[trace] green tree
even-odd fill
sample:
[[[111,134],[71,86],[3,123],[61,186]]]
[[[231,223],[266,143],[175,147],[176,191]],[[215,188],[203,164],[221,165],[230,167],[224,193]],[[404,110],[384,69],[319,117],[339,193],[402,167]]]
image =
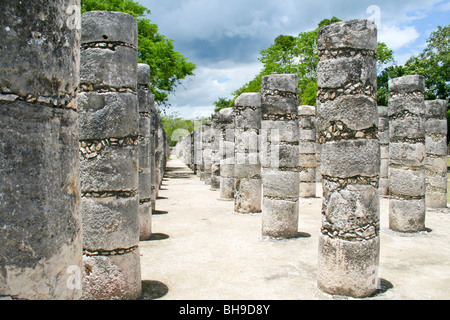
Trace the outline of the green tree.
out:
[[[138,26],[138,59],[140,63],[145,63],[149,64],[151,68],[150,91],[155,95],[155,99],[158,103],[166,105],[169,94],[174,92],[183,79],[189,76],[193,76],[197,65],[187,60],[181,53],[174,51],[173,40],[167,38],[158,32],[158,26],[145,17],[146,15],[150,14],[150,10],[133,0],[81,0],[81,13],[94,10],[105,11],[117,11],[127,13],[137,18]]]
[[[225,98],[220,97],[218,101],[214,102],[215,107],[214,111],[215,113],[220,111],[221,110],[225,108],[233,107],[233,102],[232,100],[228,100]]]
[[[450,24],[444,27],[438,26],[437,30],[432,33],[427,41],[427,46],[421,54],[412,57],[405,63],[406,74],[417,74],[422,75],[425,79],[425,99],[429,100],[440,99],[450,100]]]
[[[299,76],[298,99],[300,104],[316,105],[317,85],[317,71],[318,57],[317,38],[319,28],[342,20],[335,17],[330,19],[325,19],[320,22],[315,30],[300,33],[297,37],[281,35],[274,39],[274,43],[268,48],[261,51],[259,61],[263,62],[263,67],[259,74],[252,80],[242,86],[233,93],[233,101],[241,94],[245,92],[259,92],[261,88],[261,81],[263,76],[275,73],[295,73]],[[393,52],[386,44],[379,42],[377,49],[377,56],[379,71],[383,70],[387,66],[394,63]]]

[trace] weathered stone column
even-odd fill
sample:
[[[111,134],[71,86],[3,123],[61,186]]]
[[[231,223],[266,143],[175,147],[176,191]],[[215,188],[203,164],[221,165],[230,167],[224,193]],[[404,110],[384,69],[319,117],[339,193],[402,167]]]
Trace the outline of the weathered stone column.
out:
[[[194,160],[195,174],[199,177],[201,176],[202,166],[202,152],[203,154],[202,147],[202,126],[200,122],[194,122],[195,129],[193,133],[193,141],[194,139],[193,146]]]
[[[380,168],[379,191],[380,196],[389,196],[389,179],[388,175],[389,165],[389,125],[388,108],[384,106],[378,106],[378,132],[380,143],[380,148],[381,152],[380,159]]]
[[[259,155],[259,137],[261,129],[261,93],[243,93],[235,101],[235,159],[234,163],[235,190],[235,196],[234,211],[240,213],[257,213],[262,211],[262,190],[261,165]]]
[[[81,57],[79,106],[80,120],[79,124],[81,157],[80,166],[82,196],[84,264],[83,298],[88,300],[137,299],[141,293],[139,242],[139,228],[138,161],[139,149],[138,145],[139,117],[137,87],[137,20],[130,15],[117,12],[93,11],[82,15]]]
[[[139,196],[139,211],[140,233],[140,240],[147,240],[151,238],[152,224],[152,206],[151,193],[152,189],[151,180],[152,171],[151,162],[151,141],[152,137],[151,128],[150,91],[149,93],[150,71],[150,65],[140,63],[138,66],[138,82],[139,116],[139,184],[138,188]]]
[[[301,105],[298,109],[300,134],[299,139],[300,167],[300,197],[305,198],[316,197],[316,115],[315,117],[316,110],[314,106]]]
[[[222,136],[220,127],[221,125],[220,113],[217,112],[211,115],[211,175],[211,186],[210,190],[216,191],[220,189],[220,163],[221,157],[219,147],[220,149],[221,138]]]
[[[262,97],[261,109],[262,115],[261,156],[263,191],[262,220],[262,235],[275,238],[292,238],[297,236],[298,230],[299,206],[299,148],[298,144],[299,134],[297,92],[298,88],[298,76],[291,74],[283,74],[279,75],[263,76],[261,89]]]
[[[158,189],[157,176],[156,158],[157,138],[157,125],[158,111],[156,103],[154,100],[154,95],[149,93],[150,114],[151,118],[150,127],[150,167],[152,168],[151,173],[151,191],[150,198],[152,206],[152,211],[155,211],[156,207],[156,197],[157,199],[156,190]]]
[[[223,126],[221,128],[221,138],[220,153],[221,157],[220,164],[220,193],[219,200],[232,201],[235,196],[235,160],[234,156],[235,152],[235,112],[234,108],[225,108],[220,111]]]
[[[339,22],[320,28],[318,36],[319,61],[317,69],[318,81],[317,124],[321,146],[321,165],[323,192],[322,215],[322,225],[319,240],[318,277],[317,283],[319,288],[326,293],[356,297],[366,297],[375,293],[377,289],[380,239],[379,234],[380,225],[379,220],[380,209],[378,187],[380,163],[380,149],[378,135],[378,117],[376,99],[376,65],[377,31],[374,23],[367,20],[352,20]]]
[[[2,1],[0,12],[0,238],[0,296],[8,296],[12,298],[40,300],[79,299],[81,295],[82,244],[79,178],[78,134],[77,127],[78,121],[76,96],[79,79],[80,8],[78,0],[56,1],[37,0],[32,3],[25,1]]]
[[[447,119],[446,115],[447,109],[447,100],[434,100],[432,101],[425,101],[425,108],[426,112],[425,119],[425,141],[426,155],[425,162],[426,184],[426,196],[425,194],[426,207],[435,208],[447,208]]]
[[[211,129],[212,123],[210,120],[206,120],[204,126],[202,133],[203,131],[203,164],[204,168],[203,175],[204,175],[203,179],[205,183],[206,184],[210,185],[211,183]]]
[[[402,232],[417,232],[425,229],[425,183],[424,159],[426,154],[425,149],[425,127],[424,80],[422,76],[413,75],[396,78],[389,81],[389,115],[390,137],[389,152],[390,156],[389,171],[389,226],[391,230]]]

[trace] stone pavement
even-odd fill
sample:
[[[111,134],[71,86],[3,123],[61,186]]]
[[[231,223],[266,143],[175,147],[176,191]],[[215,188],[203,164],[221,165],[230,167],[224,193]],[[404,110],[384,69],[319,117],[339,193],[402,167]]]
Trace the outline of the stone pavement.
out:
[[[317,185],[318,198],[300,199],[299,230],[297,238],[279,241],[265,238],[261,236],[261,214],[247,215],[233,213],[234,202],[218,200],[219,191],[213,191],[178,159],[171,159],[167,165],[167,170],[153,216],[153,234],[151,240],[139,242],[143,285],[143,299],[178,300],[280,300],[347,299],[346,297],[332,296],[321,292],[316,285],[319,231],[321,224],[321,185]],[[388,198],[381,198],[381,219],[380,288],[375,296],[367,299],[419,299],[446,300],[450,298],[450,218],[449,209],[427,209],[426,222],[427,231],[414,234],[399,234],[388,229]]]

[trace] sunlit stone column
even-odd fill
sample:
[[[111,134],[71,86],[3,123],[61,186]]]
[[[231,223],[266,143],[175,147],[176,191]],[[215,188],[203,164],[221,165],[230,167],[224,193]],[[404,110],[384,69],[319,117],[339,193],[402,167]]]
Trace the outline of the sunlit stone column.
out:
[[[78,0],[55,1],[47,0],[25,1],[7,0],[1,2],[0,9],[0,210],[0,295],[12,298],[38,300],[77,299],[81,297],[82,245],[80,198],[78,142],[77,88],[79,84],[80,30],[80,4]]]
[[[262,211],[262,192],[261,165],[259,155],[259,136],[261,128],[261,93],[243,93],[236,99],[235,104],[235,165],[234,175],[235,181],[235,200],[234,211],[240,213],[257,213]]]
[[[389,125],[388,108],[384,106],[378,106],[378,113],[379,117],[378,124],[378,131],[380,143],[380,151],[381,149],[380,158],[380,168],[379,191],[380,195],[385,196],[389,196],[389,179],[388,175],[389,165]]]
[[[389,151],[390,155],[389,174],[389,229],[400,232],[417,232],[425,229],[425,198],[426,182],[424,166],[424,160],[426,155],[425,144],[425,123],[424,82],[423,76],[410,75],[389,80],[389,115],[390,137]]]
[[[300,170],[300,197],[305,198],[316,197],[316,118],[315,114],[316,110],[314,106],[301,105],[298,109],[300,133],[299,136]]]
[[[425,101],[426,118],[425,127],[425,140],[426,156],[425,161],[426,183],[426,193],[425,197],[426,203],[426,207],[437,208],[447,208],[447,129],[448,131],[446,114],[447,110],[447,100],[433,100],[431,101]]]
[[[297,92],[298,88],[298,76],[291,74],[283,74],[279,75],[263,76],[261,89],[262,99],[261,107],[262,117],[261,150],[261,158],[263,190],[262,221],[262,235],[270,237],[283,239],[296,237],[298,232],[299,206],[299,148],[298,144],[299,134]]]
[[[380,238],[379,233],[380,227],[379,218],[380,212],[378,186],[380,163],[380,148],[378,136],[378,117],[376,99],[376,65],[377,31],[374,23],[367,20],[351,20],[339,22],[320,28],[318,36],[319,62],[317,67],[318,85],[317,114],[317,127],[321,149],[321,165],[323,192],[322,209],[322,224],[319,242],[318,277],[317,282],[319,288],[326,293],[356,297],[368,297],[377,291]]]
[[[147,240],[151,238],[152,222],[152,210],[151,189],[152,191],[151,178],[152,171],[151,162],[151,140],[152,136],[151,131],[151,119],[149,83],[150,81],[150,65],[140,63],[138,66],[138,88],[139,110],[139,184],[138,188],[139,194],[139,211],[140,233],[140,240]]]
[[[116,12],[92,11],[82,15],[81,57],[79,106],[80,120],[80,150],[81,154],[80,171],[82,194],[84,266],[83,299],[92,300],[137,299],[141,293],[139,242],[139,197],[138,193],[139,165],[139,137],[139,116],[137,86],[137,21],[132,15]]]

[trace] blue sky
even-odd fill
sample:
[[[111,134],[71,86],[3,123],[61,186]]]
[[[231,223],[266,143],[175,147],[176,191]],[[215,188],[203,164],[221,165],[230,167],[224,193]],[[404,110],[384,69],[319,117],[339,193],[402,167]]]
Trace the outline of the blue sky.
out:
[[[444,26],[450,24],[450,0],[379,0],[361,1],[339,0],[331,1],[317,0],[136,0],[152,11],[148,18],[159,26],[160,33],[174,40],[175,49],[197,65],[196,75],[185,80],[169,98],[170,107],[165,109],[167,113],[179,112],[186,119],[212,115],[214,107],[213,103],[220,97],[229,98],[234,91],[253,78],[261,70],[261,65],[258,61],[259,52],[271,45],[274,39],[280,34],[297,35],[301,32],[315,29],[321,20],[335,16],[342,20],[357,19],[372,19],[378,24],[378,40],[386,43],[394,52],[397,63],[402,64],[411,56],[422,52],[430,35],[439,25]]]

